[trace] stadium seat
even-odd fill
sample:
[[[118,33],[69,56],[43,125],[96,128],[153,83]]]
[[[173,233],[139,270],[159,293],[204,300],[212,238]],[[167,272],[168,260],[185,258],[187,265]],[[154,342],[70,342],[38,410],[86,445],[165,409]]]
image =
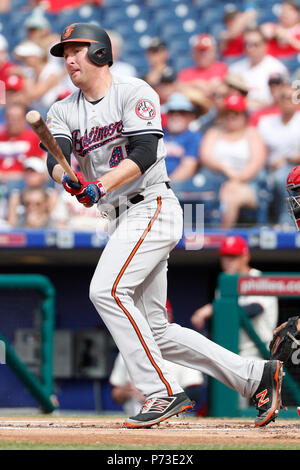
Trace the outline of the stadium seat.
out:
[[[174,68],[177,73],[178,73],[183,69],[187,67],[190,67],[194,65],[194,62],[191,56],[190,55],[186,55],[184,56],[175,56],[171,57]]]
[[[292,74],[300,67],[300,63],[299,58],[300,60],[300,54],[298,54],[290,58],[280,58],[280,60],[288,69],[290,73],[291,74]]]

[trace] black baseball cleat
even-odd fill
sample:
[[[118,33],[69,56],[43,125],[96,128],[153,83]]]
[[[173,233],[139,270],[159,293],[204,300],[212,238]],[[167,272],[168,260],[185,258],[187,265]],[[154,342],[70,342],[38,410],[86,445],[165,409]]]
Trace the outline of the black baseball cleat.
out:
[[[193,408],[194,404],[183,391],[172,396],[166,397],[155,397],[145,401],[140,411],[136,416],[128,418],[123,425],[128,428],[148,428],[165,420],[173,416],[191,409]]]
[[[264,369],[261,381],[258,388],[252,398],[259,413],[255,420],[255,427],[261,427],[266,425],[277,418],[281,407],[281,390],[283,374],[283,363],[277,360],[272,360],[265,363]]]

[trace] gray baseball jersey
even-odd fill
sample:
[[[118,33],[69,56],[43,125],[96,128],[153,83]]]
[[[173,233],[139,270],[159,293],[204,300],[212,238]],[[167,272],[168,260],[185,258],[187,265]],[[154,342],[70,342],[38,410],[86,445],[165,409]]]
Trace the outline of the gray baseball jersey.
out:
[[[98,179],[104,174],[116,167],[128,154],[128,137],[139,134],[152,133],[163,136],[161,121],[159,96],[146,82],[138,78],[113,75],[112,85],[103,99],[95,105],[87,101],[80,90],[76,91],[62,101],[55,102],[51,107],[47,116],[47,124],[52,134],[56,137],[66,137],[71,141],[74,154],[78,161],[81,170],[86,180],[91,181]],[[139,178],[107,195],[104,202],[117,206],[120,196],[131,197],[141,192],[148,186],[169,180],[164,160],[166,153],[163,139],[159,138],[156,162]]]

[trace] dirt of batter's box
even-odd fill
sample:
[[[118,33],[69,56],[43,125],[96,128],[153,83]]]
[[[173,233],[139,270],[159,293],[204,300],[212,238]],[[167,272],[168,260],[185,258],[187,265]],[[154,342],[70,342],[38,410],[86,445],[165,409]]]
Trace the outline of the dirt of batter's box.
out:
[[[300,444],[300,421],[279,419],[263,428],[254,428],[253,420],[242,419],[176,418],[149,429],[127,429],[123,427],[123,418],[94,417],[90,418],[43,417],[4,417],[0,418],[0,441],[41,443],[52,444],[79,444],[83,445],[100,444],[140,446],[153,445],[172,445],[178,443],[182,446],[192,444],[263,444]]]

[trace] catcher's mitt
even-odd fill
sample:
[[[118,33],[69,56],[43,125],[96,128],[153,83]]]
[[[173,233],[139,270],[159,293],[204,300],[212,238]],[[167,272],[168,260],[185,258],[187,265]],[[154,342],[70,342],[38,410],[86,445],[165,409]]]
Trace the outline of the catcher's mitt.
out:
[[[299,316],[289,318],[285,326],[279,330],[277,334],[274,334],[273,338],[269,345],[270,353],[270,359],[274,359],[279,360],[285,363],[288,361],[293,351],[293,344],[300,346],[300,333],[297,329],[297,324]]]

